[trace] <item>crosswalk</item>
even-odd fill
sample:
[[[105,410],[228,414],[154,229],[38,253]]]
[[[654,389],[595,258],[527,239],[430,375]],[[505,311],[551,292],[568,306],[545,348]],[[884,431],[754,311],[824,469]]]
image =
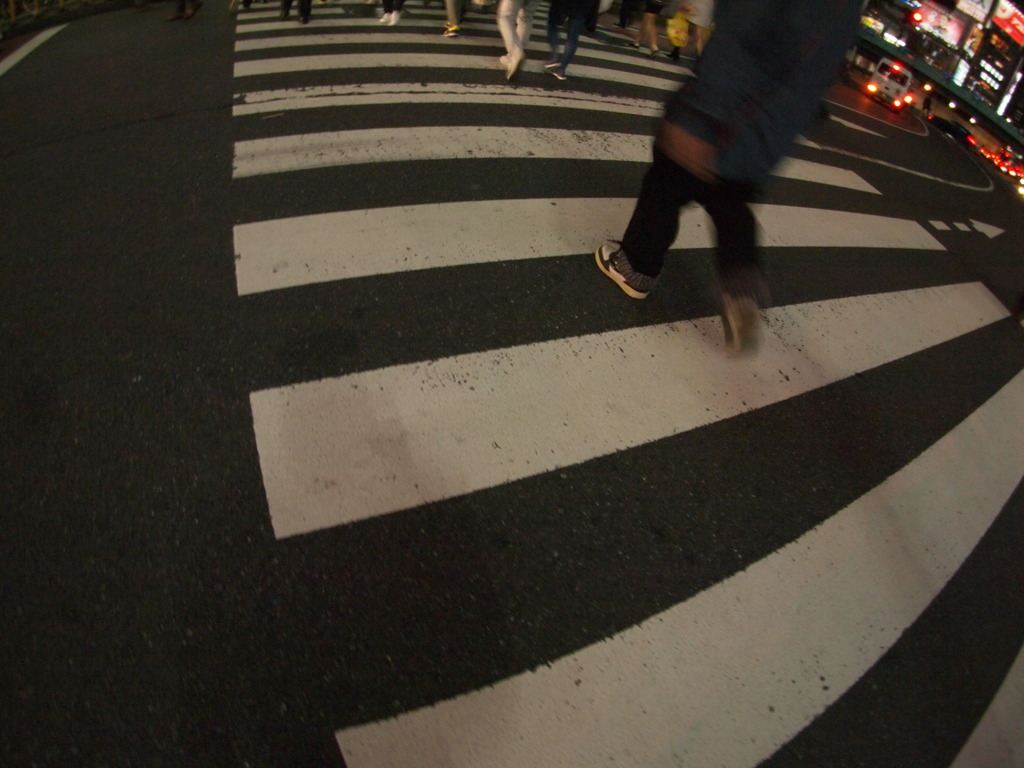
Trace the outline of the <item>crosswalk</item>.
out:
[[[1021,629],[999,629],[1024,612],[1013,559],[1000,549],[1024,528],[1024,340],[1003,306],[957,268],[950,238],[994,236],[981,222],[929,221],[879,209],[884,186],[806,140],[775,173],[780,185],[821,191],[828,207],[765,202],[756,209],[777,296],[757,359],[725,359],[706,273],[714,236],[702,211],[686,210],[660,293],[641,303],[622,298],[593,268],[591,249],[623,230],[649,153],[652,122],[684,68],[585,37],[565,84],[544,75],[543,9],[537,16],[527,65],[511,85],[497,65],[501,43],[492,16],[471,12],[459,39],[442,38],[443,9],[411,3],[398,26],[381,29],[369,4],[316,4],[308,28],[257,8],[238,17],[235,56],[236,281],[239,300],[295,321],[303,305],[351,308],[351,322],[318,330],[338,344],[318,362],[268,369],[250,393],[253,425],[272,530],[283,546],[300,547],[347,535],[410,546],[380,566],[395,593],[409,569],[444,594],[412,591],[395,624],[363,658],[377,704],[339,710],[331,726],[348,768],[459,766],[1023,765]],[[928,665],[929,693],[911,683],[909,658],[934,660],[943,634],[978,642],[973,656]],[[959,666],[985,666],[964,701],[945,701]],[[1010,593],[1002,618],[980,623],[969,611]],[[946,707],[944,734],[931,733],[938,701]],[[907,728],[884,735],[898,710]],[[892,271],[893,258],[917,266]]]

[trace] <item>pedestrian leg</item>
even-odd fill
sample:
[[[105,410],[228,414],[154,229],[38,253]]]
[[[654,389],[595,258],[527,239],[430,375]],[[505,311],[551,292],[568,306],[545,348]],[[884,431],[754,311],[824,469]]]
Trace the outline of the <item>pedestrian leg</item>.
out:
[[[721,295],[722,320],[727,352],[733,355],[756,350],[760,332],[760,310],[769,303],[769,291],[761,268],[756,241],[756,221],[750,206],[755,191],[747,185],[724,180],[706,186],[700,200],[714,223],[717,241],[716,256]]]
[[[578,48],[579,39],[587,23],[587,16],[574,17],[570,17],[567,28],[567,36],[565,46],[560,63],[560,71],[564,75]]]
[[[622,239],[622,248],[633,268],[642,274],[656,279],[662,270],[665,254],[678,236],[680,211],[683,206],[694,200],[703,185],[700,180],[676,164],[655,146],[653,162],[646,173],[629,223]]]
[[[523,45],[518,34],[518,16],[523,7],[523,0],[500,0],[497,12],[497,23],[506,51],[505,56],[501,57],[500,62],[506,71],[506,78],[510,80],[516,72],[524,57]]]

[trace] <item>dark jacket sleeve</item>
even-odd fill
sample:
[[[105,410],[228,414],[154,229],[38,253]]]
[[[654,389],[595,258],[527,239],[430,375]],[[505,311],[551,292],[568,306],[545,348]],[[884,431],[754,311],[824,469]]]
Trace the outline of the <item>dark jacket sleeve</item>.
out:
[[[715,12],[715,28],[699,62],[696,75],[666,105],[667,119],[719,147],[719,175],[759,185],[815,117],[826,88],[836,79],[845,53],[856,35],[860,0],[719,0]]]

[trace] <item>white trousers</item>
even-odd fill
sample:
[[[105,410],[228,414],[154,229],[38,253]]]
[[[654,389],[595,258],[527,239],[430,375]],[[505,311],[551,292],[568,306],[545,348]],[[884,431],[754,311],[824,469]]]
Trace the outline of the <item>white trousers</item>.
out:
[[[534,13],[540,0],[500,0],[497,12],[497,23],[507,52],[510,56],[525,57],[525,48],[528,43],[532,29]]]

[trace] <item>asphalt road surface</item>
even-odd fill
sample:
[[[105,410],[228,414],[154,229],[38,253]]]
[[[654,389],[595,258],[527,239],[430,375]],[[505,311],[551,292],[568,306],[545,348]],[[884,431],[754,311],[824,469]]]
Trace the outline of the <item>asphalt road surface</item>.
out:
[[[456,768],[578,766],[895,766],[968,768],[1024,765],[1024,330],[1010,312],[1024,287],[1024,198],[980,159],[907,113],[896,116],[837,84],[823,117],[781,166],[758,211],[773,301],[756,358],[725,357],[712,282],[713,236],[701,211],[688,209],[658,289],[643,303],[626,298],[594,267],[593,248],[623,231],[644,170],[659,106],[687,64],[638,54],[610,26],[585,39],[564,83],[546,74],[542,11],[523,71],[506,83],[493,16],[471,10],[459,39],[442,38],[442,8],[412,0],[397,27],[380,26],[376,5],[315,4],[310,25],[279,20],[276,6],[258,4],[234,17],[210,1],[194,19],[165,24],[169,3],[82,19],[28,43],[0,63],[2,226],[0,301],[3,538],[0,553],[0,766]]]

